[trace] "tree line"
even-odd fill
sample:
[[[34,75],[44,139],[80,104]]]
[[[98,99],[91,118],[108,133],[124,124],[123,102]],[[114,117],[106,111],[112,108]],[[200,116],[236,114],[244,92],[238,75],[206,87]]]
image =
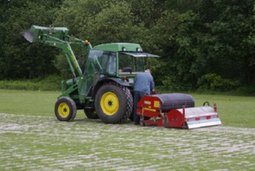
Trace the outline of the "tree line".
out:
[[[255,84],[255,0],[249,0],[242,1],[236,0],[139,0],[27,0],[1,0],[0,7],[0,79],[29,79],[48,76],[54,74],[62,74],[68,70],[65,66],[65,60],[56,49],[42,45],[27,43],[20,33],[32,25],[55,26],[64,26],[69,28],[71,34],[82,39],[88,39],[94,45],[109,42],[131,42],[140,43],[145,51],[160,55],[160,59],[148,61],[148,64],[152,69],[156,84],[175,90],[187,90],[199,88],[217,90],[228,90],[242,86],[251,86]]]

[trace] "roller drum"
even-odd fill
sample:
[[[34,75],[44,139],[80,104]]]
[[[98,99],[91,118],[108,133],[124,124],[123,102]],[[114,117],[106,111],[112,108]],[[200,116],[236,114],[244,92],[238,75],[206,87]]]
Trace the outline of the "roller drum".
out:
[[[161,109],[163,111],[167,111],[172,109],[183,108],[181,107],[185,106],[185,108],[192,107],[196,106],[195,105],[194,101],[191,95],[179,93],[172,93],[168,94],[162,94],[152,95],[158,97],[159,100],[160,98],[161,104],[160,110]]]

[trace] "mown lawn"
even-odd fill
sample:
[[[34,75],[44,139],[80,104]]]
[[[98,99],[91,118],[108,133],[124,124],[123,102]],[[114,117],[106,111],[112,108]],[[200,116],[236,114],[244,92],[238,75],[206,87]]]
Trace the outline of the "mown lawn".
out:
[[[24,114],[27,115],[46,115],[48,116],[54,114],[54,107],[53,109],[56,100],[59,94],[58,92],[48,91],[35,91],[15,90],[6,90],[0,89],[0,113]]]
[[[55,92],[25,91],[9,90],[0,90],[0,170],[124,170],[167,170],[254,170],[255,166],[255,128],[238,128],[241,127],[254,127],[254,109],[251,107],[255,99],[251,97],[228,96],[216,95],[203,95],[193,94],[198,106],[206,100],[213,102],[217,102],[219,106],[219,112],[224,125],[220,126],[190,130],[186,130],[136,126],[130,122],[126,124],[104,124],[99,120],[90,120],[86,118],[82,111],[78,112],[78,116],[73,122],[61,122],[57,121],[54,115],[53,109],[55,101],[59,93]]]
[[[29,115],[33,115],[50,116],[54,115],[54,105],[56,100],[59,95],[59,92],[47,91],[32,91],[10,90],[0,90],[0,113],[22,114]],[[245,127],[255,128],[255,97],[236,96],[224,95],[218,95],[196,94],[192,94],[197,106],[203,105],[203,102],[208,101],[212,104],[215,103],[218,105],[218,112],[222,121],[224,125],[228,126]],[[85,116],[81,110],[77,115],[78,118],[84,118]]]

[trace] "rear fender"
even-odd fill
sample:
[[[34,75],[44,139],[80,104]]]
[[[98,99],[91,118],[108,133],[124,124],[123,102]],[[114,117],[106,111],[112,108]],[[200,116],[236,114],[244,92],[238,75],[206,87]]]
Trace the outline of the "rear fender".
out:
[[[127,81],[124,81],[118,78],[101,78],[101,80],[100,78],[94,86],[92,90],[92,96],[94,100],[96,93],[100,87],[104,84],[109,83],[113,83],[114,85],[114,83],[122,86],[127,87],[130,89],[131,87]]]

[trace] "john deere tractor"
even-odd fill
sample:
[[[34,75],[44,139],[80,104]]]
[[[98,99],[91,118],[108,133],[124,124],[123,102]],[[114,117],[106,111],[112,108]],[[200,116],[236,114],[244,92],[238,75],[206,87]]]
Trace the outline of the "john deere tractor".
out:
[[[93,47],[89,42],[68,35],[68,29],[64,27],[43,27],[33,25],[28,31],[23,32],[23,36],[30,42],[37,42],[42,43],[61,49],[68,63],[73,76],[73,78],[61,82],[62,92],[55,104],[55,114],[58,120],[63,121],[69,121],[74,119],[76,115],[76,111],[79,109],[83,109],[86,115],[89,119],[95,119],[100,118],[105,123],[123,123],[130,117],[133,106],[133,99],[132,95],[134,75],[138,72],[144,72],[145,58],[150,57],[157,57],[159,56],[143,52],[141,47],[139,44],[131,43],[113,43],[101,44]],[[79,64],[72,48],[74,46],[78,46],[85,50],[87,50],[88,54],[86,58],[84,68],[80,67],[84,64]]]

